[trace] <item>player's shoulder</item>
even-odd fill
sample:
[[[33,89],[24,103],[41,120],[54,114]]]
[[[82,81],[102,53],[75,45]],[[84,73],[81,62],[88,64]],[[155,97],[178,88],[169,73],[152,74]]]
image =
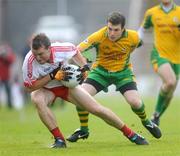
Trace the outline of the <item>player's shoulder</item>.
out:
[[[61,47],[66,46],[75,46],[73,43],[69,42],[53,42],[52,44],[51,42],[51,47],[52,47],[63,46]]]
[[[126,31],[127,35],[126,35],[129,41],[130,41],[136,44],[139,43],[139,39],[138,32],[134,30],[128,29],[126,29]]]
[[[107,26],[105,26],[101,28],[96,32],[104,34],[107,30]]]
[[[60,52],[65,51],[63,52],[67,51],[65,52],[69,51],[67,52],[72,51],[76,51],[77,50],[76,46],[72,43],[68,42],[53,42],[55,43],[51,43],[51,50],[55,52]]]
[[[99,31],[97,32],[101,38],[107,37],[107,26],[102,27],[104,28],[99,29]]]
[[[129,37],[134,37],[138,36],[138,32],[135,30],[130,29],[126,29],[126,32]]]
[[[175,10],[176,8],[179,12],[180,10],[180,6],[175,4]]]
[[[157,12],[157,11],[161,9],[160,5],[157,5],[152,7],[148,9],[147,9],[146,13],[148,14],[152,14]]]
[[[24,61],[33,61],[35,58],[31,50],[26,54],[26,55],[24,59]]]
[[[31,50],[26,54],[26,55],[23,62],[23,67],[30,66],[33,64],[34,64],[35,60],[35,58]]]
[[[101,28],[93,33],[93,34],[88,37],[93,38],[96,40],[100,40],[105,37],[105,35],[107,31],[107,27],[106,26],[102,28]]]

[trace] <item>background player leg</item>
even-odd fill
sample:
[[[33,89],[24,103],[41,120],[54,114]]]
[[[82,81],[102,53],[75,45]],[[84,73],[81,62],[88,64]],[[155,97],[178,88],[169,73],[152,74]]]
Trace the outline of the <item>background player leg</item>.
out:
[[[157,101],[155,109],[155,112],[153,113],[152,120],[155,124],[159,125],[160,123],[160,118],[167,108],[168,107],[173,96],[174,91],[177,85],[176,75],[175,74],[170,64],[168,63],[161,65],[158,69],[158,73],[161,78],[163,83],[162,84],[161,89],[160,89]]]

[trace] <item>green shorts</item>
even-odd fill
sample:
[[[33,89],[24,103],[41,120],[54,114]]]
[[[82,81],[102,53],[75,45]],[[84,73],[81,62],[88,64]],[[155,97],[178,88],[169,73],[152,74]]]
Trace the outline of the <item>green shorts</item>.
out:
[[[99,83],[102,87],[103,85],[103,89],[106,93],[108,91],[108,87],[113,84],[116,86],[116,91],[117,91],[123,86],[132,82],[136,85],[135,78],[135,77],[131,69],[129,68],[124,69],[123,71],[113,72],[107,72],[109,71],[100,66],[99,66],[95,68],[91,70],[92,71],[88,74],[88,78],[86,79],[90,79],[94,81]],[[134,87],[133,87],[133,88],[137,89]]]
[[[180,71],[180,64],[174,64],[169,60],[165,58],[160,57],[158,52],[156,48],[154,47],[151,53],[151,62],[155,71],[157,72],[158,68],[163,64],[168,63],[170,64],[175,74],[177,79],[179,79]]]

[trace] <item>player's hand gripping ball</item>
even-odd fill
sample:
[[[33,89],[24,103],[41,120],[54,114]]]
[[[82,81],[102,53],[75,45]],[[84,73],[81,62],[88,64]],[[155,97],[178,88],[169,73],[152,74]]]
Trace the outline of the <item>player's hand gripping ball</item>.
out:
[[[69,88],[73,88],[77,86],[81,82],[82,78],[82,72],[78,69],[81,69],[77,66],[72,64],[67,64],[62,66],[62,70],[63,70],[65,74],[65,77],[62,81],[61,79],[61,83],[65,86]]]

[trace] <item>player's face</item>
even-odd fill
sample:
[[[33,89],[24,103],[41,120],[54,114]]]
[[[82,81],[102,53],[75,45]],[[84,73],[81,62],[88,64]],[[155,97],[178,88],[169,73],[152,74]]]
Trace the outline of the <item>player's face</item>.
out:
[[[174,0],[160,0],[164,5],[168,5],[172,3],[171,2]]]
[[[124,30],[124,28],[122,29],[120,24],[118,25],[112,25],[112,23],[108,22],[107,26],[108,30],[107,28],[108,36],[109,40],[114,41],[118,40],[121,36]]]
[[[35,57],[35,59],[36,59],[38,63],[43,64],[49,62],[50,56],[50,49],[46,49],[45,47],[41,47],[37,50],[32,49],[32,52]]]

